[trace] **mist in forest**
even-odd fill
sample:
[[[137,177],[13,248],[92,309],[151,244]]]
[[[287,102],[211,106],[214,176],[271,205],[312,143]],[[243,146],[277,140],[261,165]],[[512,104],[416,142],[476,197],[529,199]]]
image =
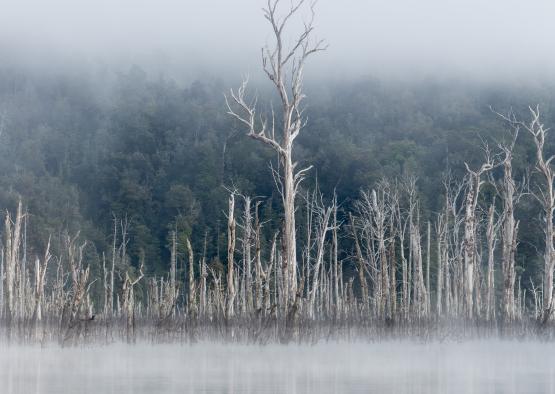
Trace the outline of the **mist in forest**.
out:
[[[0,50],[3,64],[47,70],[69,70],[83,68],[125,70],[135,63],[155,76],[162,74],[186,81],[190,81],[205,75],[236,80],[247,71],[255,77],[260,74],[260,48],[271,39],[271,31],[261,14],[266,0],[203,0],[122,1],[56,0],[47,2],[36,0],[6,1],[0,14]],[[402,78],[441,77],[503,81],[553,78],[555,55],[552,50],[555,27],[552,22],[555,5],[549,0],[516,1],[441,0],[405,1],[320,0],[317,5],[316,36],[325,39],[330,46],[326,54],[311,62],[308,78],[342,78],[347,73],[350,77],[373,76]],[[302,16],[306,20],[309,16],[306,10]]]
[[[555,338],[552,307],[555,261],[553,225],[555,173],[550,164],[555,141],[547,132],[555,123],[554,3],[546,1],[405,1],[319,0],[312,29],[309,1],[293,11],[284,36],[264,18],[265,0],[53,1],[23,0],[4,5],[0,15],[0,208],[5,211],[0,278],[0,335],[9,343],[26,343],[30,346],[0,348],[0,393],[112,392],[133,393],[167,392],[430,393],[550,392],[555,389],[553,343],[510,342],[524,337],[549,341]],[[261,47],[277,38],[294,48],[279,67],[262,68]],[[280,49],[264,53],[266,66],[283,58]],[[456,340],[494,337],[501,331],[506,341]],[[252,78],[248,89],[237,88],[246,73]],[[281,0],[278,14],[288,13],[289,0]],[[190,343],[187,347],[145,344]],[[350,343],[354,339],[381,343]],[[414,339],[390,343],[390,338]]]
[[[71,349],[20,347],[1,348],[0,357],[0,391],[5,394],[104,393],[138,394],[143,393],[203,393],[226,392],[257,393],[383,393],[415,394],[468,393],[479,394],[505,392],[549,393],[555,389],[555,349],[553,345],[530,342],[515,342],[481,341],[461,343],[443,343],[423,344],[402,341],[398,342],[344,344],[323,343],[312,346],[249,346],[210,344],[202,343],[188,347],[161,345],[154,346],[140,345],[133,347],[117,345],[106,348],[77,348]]]

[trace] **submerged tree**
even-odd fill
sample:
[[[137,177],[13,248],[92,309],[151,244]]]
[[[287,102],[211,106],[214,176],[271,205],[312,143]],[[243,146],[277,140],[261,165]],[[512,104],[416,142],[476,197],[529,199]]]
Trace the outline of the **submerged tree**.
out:
[[[230,95],[234,104],[234,109],[227,99],[228,113],[246,126],[248,136],[269,146],[278,153],[281,170],[277,181],[283,201],[284,219],[282,242],[284,250],[283,264],[288,274],[288,297],[293,301],[297,292],[297,264],[295,210],[295,200],[300,183],[311,166],[303,169],[297,169],[297,164],[293,158],[293,144],[306,123],[306,118],[303,114],[302,102],[305,96],[303,92],[303,76],[305,63],[311,55],[325,49],[324,41],[314,41],[312,38],[314,30],[314,3],[310,4],[310,19],[306,22],[300,34],[289,49],[285,47],[285,32],[290,26],[291,18],[300,12],[307,0],[297,0],[281,17],[277,11],[282,2],[278,0],[269,0],[263,14],[272,27],[274,43],[262,49],[262,62],[264,71],[276,89],[281,102],[281,116],[277,116],[272,109],[271,117],[267,117],[259,113],[256,98],[250,103],[246,96],[247,78],[236,92],[232,90]]]

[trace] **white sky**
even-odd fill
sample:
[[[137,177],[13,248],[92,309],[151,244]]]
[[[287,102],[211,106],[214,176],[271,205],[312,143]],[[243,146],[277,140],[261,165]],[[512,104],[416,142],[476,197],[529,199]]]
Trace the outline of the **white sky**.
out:
[[[330,44],[329,50],[313,60],[313,67],[321,72],[352,75],[361,74],[425,75],[434,73],[509,78],[527,75],[538,77],[555,75],[555,1],[534,0],[320,0],[317,7],[317,34]],[[260,11],[266,0],[0,0],[0,46],[17,50],[18,56],[39,64],[59,61],[78,62],[82,59],[116,65],[155,65],[162,70],[208,70],[216,75],[259,70],[260,48],[271,35]],[[286,6],[290,0],[282,0]]]

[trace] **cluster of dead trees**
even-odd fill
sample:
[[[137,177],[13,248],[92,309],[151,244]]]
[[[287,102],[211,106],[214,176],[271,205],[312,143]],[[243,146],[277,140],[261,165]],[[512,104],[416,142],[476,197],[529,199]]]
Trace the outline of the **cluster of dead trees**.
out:
[[[14,217],[6,215],[0,272],[0,317],[6,337],[37,341],[56,340],[65,346],[92,337],[133,342],[137,338],[190,334],[200,338],[211,326],[213,335],[240,336],[240,329],[249,331],[252,337],[292,338],[311,327],[349,325],[360,328],[381,327],[387,330],[414,325],[429,328],[447,321],[484,323],[492,327],[510,327],[531,319],[545,327],[552,316],[554,254],[553,225],[554,196],[551,158],[544,159],[544,144],[547,131],[541,123],[538,110],[533,108],[531,122],[520,122],[511,114],[503,117],[512,129],[510,143],[499,145],[497,155],[485,148],[484,163],[476,169],[467,166],[464,179],[455,180],[447,173],[443,180],[444,208],[438,213],[425,212],[421,207],[416,179],[382,180],[373,188],[363,191],[351,210],[340,207],[336,198],[325,200],[318,190],[295,192],[294,209],[302,225],[294,230],[303,232],[295,241],[295,254],[290,257],[286,245],[290,240],[284,224],[269,238],[259,214],[263,201],[231,191],[227,214],[227,262],[219,266],[209,261],[205,251],[195,251],[187,237],[181,246],[175,231],[171,235],[169,272],[158,276],[147,273],[148,263],[143,256],[133,263],[127,250],[130,222],[115,217],[111,249],[102,257],[102,268],[91,269],[85,257],[87,245],[76,236],[64,236],[57,256],[51,256],[50,242],[42,255],[29,262],[26,241],[27,217],[20,202]],[[515,263],[519,224],[515,217],[515,209],[524,194],[535,197],[544,210],[545,241],[543,284],[523,287]],[[519,133],[523,128],[531,136],[536,148],[536,178],[533,186],[513,180],[512,155]],[[492,199],[483,198],[484,183],[495,192]]]

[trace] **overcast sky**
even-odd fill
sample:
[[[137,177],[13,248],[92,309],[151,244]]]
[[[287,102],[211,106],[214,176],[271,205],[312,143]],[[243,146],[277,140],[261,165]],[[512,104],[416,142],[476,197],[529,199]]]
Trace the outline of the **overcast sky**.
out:
[[[555,76],[555,0],[321,0],[317,7],[317,36],[326,39],[330,46],[328,51],[313,58],[311,66],[316,74],[331,73],[335,75],[398,75],[402,76],[438,74],[495,78],[522,78],[526,73],[539,78]],[[223,75],[241,72],[257,73],[259,69],[260,47],[270,38],[269,29],[262,16],[261,9],[266,0],[0,0],[0,46],[11,49],[12,60],[49,64],[89,61],[125,67],[134,63],[147,67],[154,66],[171,74],[179,70],[185,75],[192,75],[200,70]],[[285,6],[290,0],[282,0]]]

